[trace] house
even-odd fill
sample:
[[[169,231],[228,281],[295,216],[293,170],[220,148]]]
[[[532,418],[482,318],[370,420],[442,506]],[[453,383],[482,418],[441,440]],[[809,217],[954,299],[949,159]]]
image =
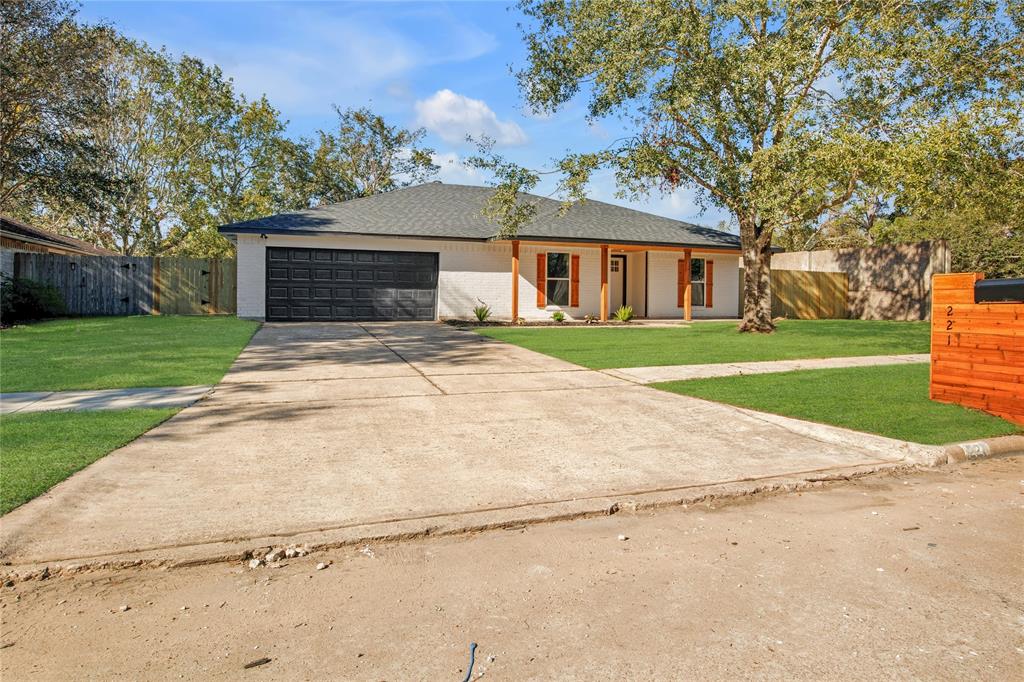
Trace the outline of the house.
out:
[[[238,316],[270,320],[429,320],[470,317],[480,301],[490,306],[495,319],[549,320],[553,312],[561,311],[571,320],[589,315],[606,320],[620,305],[631,305],[636,315],[644,318],[738,317],[739,236],[589,199],[562,214],[558,201],[526,194],[523,199],[538,203],[537,215],[513,240],[499,239],[497,225],[481,215],[491,188],[433,182],[331,205],[222,226],[219,231],[236,243],[238,260]]]
[[[120,255],[115,252],[96,246],[84,241],[31,226],[21,221],[0,214],[0,274],[7,276],[14,276],[14,254],[20,252],[28,252],[73,255]]]

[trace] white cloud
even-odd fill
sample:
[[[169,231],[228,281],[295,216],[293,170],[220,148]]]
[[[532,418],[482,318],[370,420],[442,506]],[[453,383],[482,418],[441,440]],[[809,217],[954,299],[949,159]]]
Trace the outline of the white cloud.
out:
[[[484,184],[485,179],[483,174],[479,169],[466,165],[457,153],[453,152],[445,152],[432,154],[432,162],[439,167],[438,179],[446,183],[480,185]]]
[[[512,121],[501,121],[496,114],[483,100],[473,99],[444,88],[427,99],[416,101],[417,124],[437,134],[444,140],[452,144],[464,143],[467,135],[478,137],[485,135],[491,137],[500,145],[518,145],[525,144],[528,138],[518,124]]]

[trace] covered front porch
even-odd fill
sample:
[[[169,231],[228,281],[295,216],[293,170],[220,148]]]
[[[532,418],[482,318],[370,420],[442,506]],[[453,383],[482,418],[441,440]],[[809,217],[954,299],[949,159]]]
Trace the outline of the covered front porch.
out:
[[[511,319],[548,319],[559,310],[569,319],[582,319],[589,315],[606,322],[622,306],[630,306],[637,319],[667,319],[734,318],[738,316],[738,250],[716,248],[637,244],[511,240]]]

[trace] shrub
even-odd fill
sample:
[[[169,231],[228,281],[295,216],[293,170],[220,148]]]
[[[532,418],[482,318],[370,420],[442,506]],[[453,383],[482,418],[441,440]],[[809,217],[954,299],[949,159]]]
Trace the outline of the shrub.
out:
[[[486,322],[491,315],[491,308],[485,303],[482,300],[478,299],[479,305],[473,308],[473,312],[479,322]]]
[[[56,317],[65,314],[66,310],[65,304],[59,292],[55,287],[30,280],[4,277],[0,283],[0,320],[5,323]]]
[[[615,319],[622,322],[628,322],[632,320],[634,316],[634,312],[632,307],[623,305],[616,310],[614,314]]]
[[[583,317],[586,324],[594,324],[599,321],[597,317],[591,314],[587,314]]]
[[[564,322],[566,316],[564,312],[560,311],[554,311],[551,316],[554,321],[558,323]]]

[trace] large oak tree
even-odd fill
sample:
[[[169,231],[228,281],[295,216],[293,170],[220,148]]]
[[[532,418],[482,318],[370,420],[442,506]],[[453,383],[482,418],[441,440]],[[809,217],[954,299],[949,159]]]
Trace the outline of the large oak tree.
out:
[[[590,175],[599,167],[613,168],[623,196],[693,188],[701,199],[731,212],[739,228],[745,277],[742,331],[771,331],[770,263],[773,235],[797,225],[809,225],[852,201],[865,185],[885,184],[887,174],[898,173],[900,152],[928,126],[971,108],[980,98],[1002,92],[1020,40],[1019,11],[1007,3],[965,0],[521,0],[528,64],[518,75],[522,92],[533,110],[549,113],[578,98],[585,98],[590,119],[620,118],[631,132],[608,147],[589,153],[569,153],[555,163],[568,200],[584,199]],[[505,234],[513,234],[532,212],[516,196],[538,184],[539,174],[485,153],[475,162],[494,171],[501,182],[487,210],[502,220]]]

